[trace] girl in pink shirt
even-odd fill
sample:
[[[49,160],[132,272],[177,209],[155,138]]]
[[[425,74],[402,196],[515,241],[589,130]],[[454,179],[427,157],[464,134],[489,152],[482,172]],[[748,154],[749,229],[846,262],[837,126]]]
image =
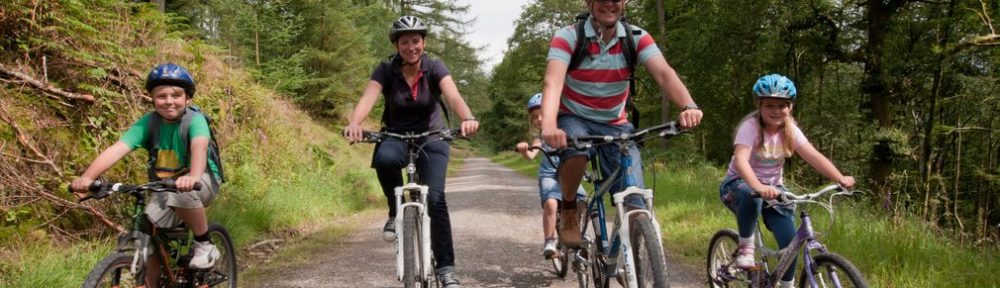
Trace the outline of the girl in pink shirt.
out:
[[[782,177],[785,159],[797,153],[815,169],[831,180],[846,188],[852,187],[855,181],[853,177],[843,175],[832,162],[813,147],[798,127],[791,113],[797,92],[793,82],[785,76],[773,74],[761,77],[752,88],[757,108],[740,122],[734,140],[734,152],[727,174],[720,187],[720,196],[723,203],[736,214],[740,239],[736,265],[742,268],[754,267],[754,233],[757,223],[757,215],[762,215],[765,225],[774,235],[780,248],[786,247],[794,237],[795,232],[793,207],[773,206],[762,210],[762,200],[774,200],[781,191],[787,191],[783,184]],[[782,278],[782,288],[793,287],[794,264]],[[751,197],[752,192],[759,194],[760,198]]]

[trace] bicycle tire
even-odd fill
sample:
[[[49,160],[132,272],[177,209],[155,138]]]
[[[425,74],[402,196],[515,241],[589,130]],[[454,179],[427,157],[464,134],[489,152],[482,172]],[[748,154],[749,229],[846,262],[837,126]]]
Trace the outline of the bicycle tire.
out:
[[[558,254],[553,257],[549,259],[553,267],[555,273],[559,278],[563,278],[567,275],[569,264],[569,259],[570,249],[561,243],[557,239],[556,243],[556,250]],[[561,213],[556,213],[556,223],[555,230],[558,239],[561,239],[562,236],[560,231],[561,225],[561,217],[558,215]]]
[[[814,261],[812,267],[803,267],[799,281],[799,287],[811,287],[807,279],[807,273],[812,273],[818,287],[853,287],[866,288],[870,286],[857,268],[849,261],[845,258],[835,253],[821,253],[811,257]]]
[[[216,261],[211,273],[204,282],[210,287],[228,287],[232,288],[237,287],[237,278],[238,268],[234,244],[230,235],[222,224],[210,222],[208,225],[208,234],[213,244],[219,249],[220,257]]]
[[[749,287],[746,275],[743,271],[732,267],[738,245],[738,235],[736,231],[729,229],[724,229],[715,233],[709,243],[706,265],[706,273],[710,287],[716,288],[731,287]]]
[[[666,259],[652,220],[644,215],[637,215],[632,222],[630,233],[636,278],[638,287],[669,288],[668,276],[666,269]]]
[[[133,255],[120,252],[115,252],[106,256],[99,261],[89,273],[82,285],[83,288],[120,287],[135,287],[136,275],[132,275],[130,269],[133,259]]]
[[[419,287],[418,284],[425,284],[419,281],[419,267],[420,267],[418,254],[420,250],[420,244],[418,229],[420,228],[418,218],[419,214],[416,207],[409,206],[404,208],[403,231],[403,252],[404,264],[403,283],[405,288]]]
[[[603,248],[603,243],[601,243],[601,238],[600,223],[600,218],[596,215],[592,215],[590,229],[593,244],[588,252],[590,263],[590,270],[587,276],[590,276],[595,288],[608,288],[610,284],[609,279],[605,277],[604,273],[606,268],[606,252]],[[585,234],[587,231],[581,232]]]

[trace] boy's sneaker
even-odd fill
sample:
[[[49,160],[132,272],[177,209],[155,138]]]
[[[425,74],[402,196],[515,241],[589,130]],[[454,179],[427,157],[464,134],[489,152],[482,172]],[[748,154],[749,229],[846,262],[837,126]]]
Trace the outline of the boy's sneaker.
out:
[[[219,251],[216,246],[209,242],[204,242],[194,241],[192,246],[193,256],[189,264],[189,267],[195,269],[208,269],[213,267],[217,259],[221,256]]]
[[[395,240],[396,238],[395,225],[394,220],[395,219],[391,218],[386,221],[386,222],[382,231],[383,233],[383,239],[386,241],[390,242]]]
[[[558,250],[557,247],[555,239],[546,239],[544,243],[543,254],[546,259],[551,259],[557,257]]]
[[[736,266],[742,269],[749,269],[754,267],[755,265],[754,253],[755,249],[753,245],[740,245],[738,248],[738,252],[734,262]]]
[[[437,277],[440,283],[442,288],[460,288],[460,284],[454,272],[448,272],[438,275]]]

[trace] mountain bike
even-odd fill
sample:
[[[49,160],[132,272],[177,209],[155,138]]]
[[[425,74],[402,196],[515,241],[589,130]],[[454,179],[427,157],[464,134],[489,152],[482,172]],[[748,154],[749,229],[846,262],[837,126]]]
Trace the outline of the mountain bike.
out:
[[[95,265],[81,287],[87,288],[96,287],[145,287],[146,263],[149,257],[157,257],[161,266],[159,287],[237,287],[237,267],[235,251],[232,240],[228,232],[221,224],[209,222],[207,232],[219,250],[221,256],[210,269],[195,269],[187,267],[192,257],[193,232],[183,227],[163,228],[153,225],[144,213],[146,202],[146,193],[183,193],[177,191],[173,180],[163,180],[140,185],[94,181],[88,189],[92,194],[80,199],[80,203],[92,199],[100,199],[116,194],[127,194],[135,198],[131,229],[118,237],[117,248]],[[200,190],[200,182],[194,188]]]
[[[764,245],[759,224],[756,230],[755,239],[757,248],[755,252],[756,265],[749,269],[743,269],[736,266],[734,260],[738,252],[738,233],[730,228],[717,231],[710,241],[707,257],[707,275],[711,287],[746,287],[769,288],[776,287],[780,277],[786,273],[800,252],[802,256],[802,272],[800,273],[798,287],[869,287],[868,283],[856,267],[845,258],[828,250],[818,239],[807,212],[801,210],[800,215],[801,221],[795,236],[788,247],[776,250]],[[786,205],[804,203],[816,204],[825,208],[830,214],[830,224],[832,228],[834,215],[833,206],[833,197],[842,195],[847,196],[856,193],[835,185],[829,185],[814,193],[800,195],[783,191],[777,199],[778,205]],[[825,203],[814,200],[830,192],[829,202]],[[771,268],[769,263],[778,263]]]
[[[388,137],[395,138],[408,144],[408,163],[406,167],[407,180],[405,184],[394,189],[394,193],[396,200],[396,211],[403,211],[395,216],[394,220],[395,230],[400,237],[396,237],[396,267],[398,280],[404,283],[404,287],[435,287],[439,286],[435,276],[434,261],[431,247],[430,218],[427,212],[427,204],[428,186],[420,184],[416,167],[416,162],[426,140],[437,139],[448,141],[454,140],[459,131],[450,129],[442,129],[420,133],[408,133],[400,134],[388,132],[364,131],[362,142],[371,143],[377,143]]]
[[[662,247],[661,231],[653,210],[653,190],[638,188],[632,168],[632,159],[628,152],[630,147],[654,138],[663,138],[668,139],[687,132],[679,127],[676,120],[634,132],[617,135],[587,135],[572,137],[567,137],[568,149],[589,150],[598,145],[616,145],[620,153],[618,168],[608,175],[606,179],[601,179],[601,173],[592,173],[595,190],[588,195],[589,202],[581,220],[581,247],[575,251],[573,268],[578,275],[580,287],[609,287],[609,279],[615,278],[622,286],[630,288],[641,287],[669,287],[665,258]],[[607,226],[604,196],[610,194],[617,213],[611,231]],[[633,195],[639,195],[645,203],[646,208],[622,209],[626,198]],[[620,181],[624,190],[610,193],[611,185]],[[591,159],[591,171],[598,172],[598,161]]]

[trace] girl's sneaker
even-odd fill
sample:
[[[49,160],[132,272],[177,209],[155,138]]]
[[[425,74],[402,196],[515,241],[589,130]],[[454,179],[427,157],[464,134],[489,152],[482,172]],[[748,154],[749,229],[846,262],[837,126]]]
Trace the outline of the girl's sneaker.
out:
[[[740,245],[738,248],[738,254],[734,261],[736,266],[743,269],[749,269],[755,267],[755,262],[754,255],[755,247],[752,245]]]
[[[551,259],[557,256],[558,250],[557,251],[556,240],[554,239],[546,239],[544,243],[543,254],[546,259]]]

